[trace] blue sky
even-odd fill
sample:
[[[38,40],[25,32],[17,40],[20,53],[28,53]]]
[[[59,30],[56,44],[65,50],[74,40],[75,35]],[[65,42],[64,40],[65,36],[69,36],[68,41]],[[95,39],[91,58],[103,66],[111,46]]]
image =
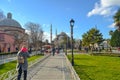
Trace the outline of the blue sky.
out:
[[[53,33],[55,36],[55,32],[57,28],[58,34],[63,31],[70,35],[70,24],[69,22],[72,17],[75,21],[74,28],[74,38],[76,38],[81,39],[83,34],[90,29],[96,26],[100,31],[103,35],[103,38],[110,38],[109,33],[110,30],[115,30],[113,22],[113,16],[117,10],[120,6],[120,0],[0,0],[0,10],[2,10],[3,11],[5,15],[9,12],[11,12],[13,16],[13,19],[17,20],[24,28],[25,23],[30,22],[39,23],[42,27],[46,35],[48,35],[50,32],[50,26],[52,23],[53,29]]]

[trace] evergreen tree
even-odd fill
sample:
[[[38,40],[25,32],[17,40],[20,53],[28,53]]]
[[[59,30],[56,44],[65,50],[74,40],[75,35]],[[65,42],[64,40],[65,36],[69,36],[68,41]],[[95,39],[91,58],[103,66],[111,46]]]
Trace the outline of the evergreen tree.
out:
[[[83,34],[82,37],[83,46],[89,46],[91,44],[96,44],[94,43],[100,44],[103,40],[102,35],[103,34],[99,32],[101,31],[97,30],[99,29],[93,28],[88,31],[88,32]]]
[[[120,8],[116,13],[113,18],[114,18],[115,25],[120,32]]]
[[[116,47],[120,47],[120,8],[116,13],[113,18],[114,18],[115,26],[117,27],[117,31],[116,29],[112,34],[112,36],[110,42],[111,46]]]
[[[116,47],[120,47],[120,31],[116,30],[113,32],[113,34],[110,41],[111,46]]]

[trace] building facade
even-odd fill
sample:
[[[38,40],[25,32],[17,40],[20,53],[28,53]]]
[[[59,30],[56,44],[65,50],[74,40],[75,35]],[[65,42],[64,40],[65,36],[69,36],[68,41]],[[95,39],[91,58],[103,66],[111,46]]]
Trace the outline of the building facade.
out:
[[[12,19],[12,14],[10,13],[8,13],[7,16],[8,17],[2,20],[0,20],[0,52],[15,52],[20,48],[22,44],[26,43],[27,42],[23,42],[27,40],[27,36],[25,32],[25,28],[24,30],[21,25],[16,20]]]
[[[64,48],[67,46],[70,46],[70,39],[68,35],[64,32],[59,33],[61,34],[56,35],[56,38],[54,40],[54,45],[57,47],[63,47],[61,48],[65,47]]]

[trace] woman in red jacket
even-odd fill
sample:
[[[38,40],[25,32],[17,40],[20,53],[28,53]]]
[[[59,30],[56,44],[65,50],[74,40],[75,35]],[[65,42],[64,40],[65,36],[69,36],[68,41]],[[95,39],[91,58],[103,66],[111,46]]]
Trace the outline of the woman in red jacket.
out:
[[[18,60],[17,67],[18,73],[17,80],[20,80],[22,73],[23,71],[24,73],[24,80],[27,80],[27,73],[28,63],[27,59],[29,56],[28,50],[25,46],[25,44],[17,54]]]

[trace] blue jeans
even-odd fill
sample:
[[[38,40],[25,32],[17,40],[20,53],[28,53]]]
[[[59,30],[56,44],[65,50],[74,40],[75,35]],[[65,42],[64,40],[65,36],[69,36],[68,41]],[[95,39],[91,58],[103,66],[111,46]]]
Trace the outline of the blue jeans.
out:
[[[22,74],[22,67],[20,67],[18,71],[18,73],[17,80],[20,80]],[[23,71],[24,73],[24,80],[27,80],[27,70],[25,70]]]

